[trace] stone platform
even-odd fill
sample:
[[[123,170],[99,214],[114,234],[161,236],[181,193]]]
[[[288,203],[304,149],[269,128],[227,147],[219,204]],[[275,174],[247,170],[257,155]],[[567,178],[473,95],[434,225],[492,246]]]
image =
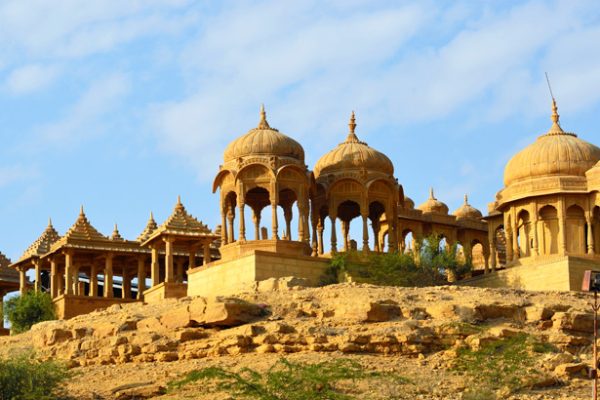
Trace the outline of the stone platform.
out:
[[[179,298],[187,296],[187,284],[183,283],[167,282],[163,282],[151,288],[144,291],[144,303],[157,303],[165,299],[170,298]]]
[[[511,264],[507,265],[506,269],[477,277],[460,281],[459,285],[480,287],[499,288],[509,287],[519,289],[539,291],[580,291],[582,286],[583,274],[585,270],[600,270],[600,257],[563,256],[552,255],[550,256],[543,256],[523,258]]]
[[[96,310],[103,309],[115,304],[131,303],[138,300],[132,299],[125,299],[113,297],[112,298],[102,297],[95,297],[63,294],[53,299],[58,319],[69,319],[82,314],[86,314]]]
[[[256,282],[272,278],[279,278],[292,276],[305,279],[311,285],[318,285],[322,275],[329,265],[329,259],[300,254],[288,254],[285,250],[293,250],[310,249],[307,244],[296,242],[274,241],[279,251],[268,251],[252,248],[252,244],[239,244],[237,249],[233,250],[234,244],[223,247],[230,247],[230,249],[225,249],[223,259],[188,271],[188,296],[203,296],[228,295],[243,291],[252,290]]]

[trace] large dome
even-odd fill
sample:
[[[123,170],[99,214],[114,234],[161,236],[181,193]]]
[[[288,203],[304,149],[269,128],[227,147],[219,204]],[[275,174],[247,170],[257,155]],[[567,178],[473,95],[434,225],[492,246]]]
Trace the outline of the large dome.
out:
[[[260,121],[258,126],[229,144],[225,150],[223,158],[225,162],[234,160],[244,156],[255,155],[270,155],[282,157],[289,157],[304,162],[304,151],[301,145],[293,139],[281,133],[276,129],[270,127],[266,119],[265,109],[261,106]]]
[[[366,143],[359,140],[354,131],[356,126],[354,113],[353,112],[349,123],[350,131],[345,141],[319,159],[314,168],[315,178],[333,172],[356,169],[359,169],[383,173],[387,175],[393,175],[394,171],[394,167],[390,159],[382,153],[370,147]]]
[[[536,141],[514,156],[506,166],[504,174],[504,185],[508,186],[514,183],[539,177],[554,176],[578,176],[585,177],[585,172],[594,166],[600,159],[600,148],[578,138],[576,134],[564,132],[560,125],[556,104],[553,100],[552,126],[547,133],[539,137]]]

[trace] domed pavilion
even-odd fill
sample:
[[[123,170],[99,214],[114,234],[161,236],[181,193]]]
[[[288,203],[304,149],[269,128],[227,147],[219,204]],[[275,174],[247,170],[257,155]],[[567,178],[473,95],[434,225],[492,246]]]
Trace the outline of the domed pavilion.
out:
[[[564,131],[561,126],[556,101],[552,100],[551,128],[533,143],[518,153],[507,163],[504,173],[504,188],[497,193],[495,202],[490,205],[490,214],[487,218],[493,266],[499,240],[504,240],[506,244],[507,268],[518,267],[513,272],[503,272],[504,284],[515,285],[533,289],[579,290],[581,283],[581,276],[584,269],[597,269],[600,231],[600,166],[600,148],[580,138],[576,134]]]
[[[320,158],[313,169],[316,183],[315,216],[318,233],[318,253],[323,255],[323,231],[325,220],[329,218],[331,225],[331,252],[337,251],[336,221],[341,220],[343,251],[349,250],[349,229],[351,220],[358,217],[362,218],[362,251],[369,251],[369,235],[368,222],[371,222],[373,233],[375,251],[381,251],[379,240],[380,220],[384,214],[392,217],[389,244],[389,251],[395,251],[397,247],[396,230],[398,200],[401,189],[394,176],[394,167],[390,159],[384,154],[374,149],[364,142],[360,141],[355,132],[356,125],[354,111],[349,121],[349,131],[346,140]]]

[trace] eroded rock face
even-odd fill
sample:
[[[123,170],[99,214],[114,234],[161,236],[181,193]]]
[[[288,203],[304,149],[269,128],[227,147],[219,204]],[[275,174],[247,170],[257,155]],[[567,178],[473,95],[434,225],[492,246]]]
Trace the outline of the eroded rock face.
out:
[[[540,342],[554,345],[558,351],[544,358],[540,367],[554,378],[536,383],[542,387],[553,384],[558,380],[582,378],[588,369],[580,357],[591,343],[592,316],[587,310],[587,299],[580,295],[560,294],[538,294],[497,290],[449,287],[429,288],[392,288],[347,284],[318,288],[304,288],[292,279],[282,283],[269,281],[252,292],[242,293],[235,297],[187,298],[150,305],[130,304],[92,313],[69,320],[46,322],[34,326],[27,339],[39,357],[64,359],[72,366],[154,362],[168,363],[185,360],[253,353],[277,353],[316,352],[325,353],[401,355],[417,359],[434,358],[450,363],[457,357],[461,348],[476,351],[486,346],[524,334],[534,337]],[[157,388],[124,388],[118,396],[144,396]],[[264,290],[269,285],[275,290]]]

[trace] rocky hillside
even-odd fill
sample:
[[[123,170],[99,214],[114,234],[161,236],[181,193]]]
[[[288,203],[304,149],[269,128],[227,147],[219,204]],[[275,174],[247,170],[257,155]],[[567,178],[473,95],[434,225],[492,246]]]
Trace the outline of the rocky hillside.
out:
[[[346,284],[317,288],[304,288],[299,280],[291,278],[261,283],[256,291],[225,298],[186,298],[154,305],[133,304],[113,307],[69,320],[40,323],[24,334],[0,339],[0,357],[32,349],[40,359],[63,359],[75,373],[67,386],[69,394],[80,399],[119,398],[233,398],[227,393],[209,392],[206,385],[196,383],[165,393],[166,385],[190,371],[217,365],[235,372],[246,366],[260,372],[266,371],[281,358],[307,364],[343,359],[358,361],[367,371],[377,371],[399,377],[394,384],[362,385],[349,390],[348,394],[363,399],[474,399],[497,398],[532,399],[577,399],[589,396],[591,382],[586,377],[590,362],[593,323],[587,295],[575,293],[540,293],[458,287],[396,288]]]

